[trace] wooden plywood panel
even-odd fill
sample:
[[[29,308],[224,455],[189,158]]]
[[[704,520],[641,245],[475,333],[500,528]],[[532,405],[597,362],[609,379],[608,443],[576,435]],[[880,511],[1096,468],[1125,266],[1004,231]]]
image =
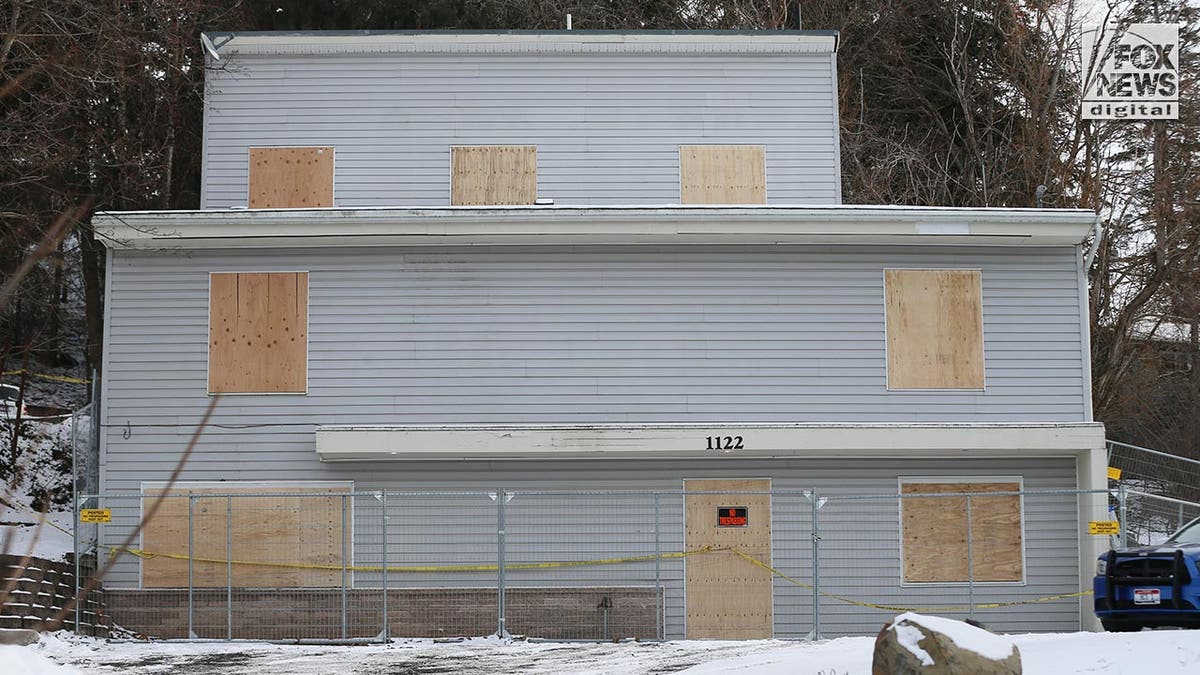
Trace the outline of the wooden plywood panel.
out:
[[[894,389],[981,389],[985,386],[981,275],[979,271],[937,270],[885,270],[888,387]]]
[[[537,197],[537,162],[535,146],[456,146],[451,148],[451,205],[522,205],[533,204]]]
[[[680,198],[682,204],[766,204],[765,166],[765,146],[737,145],[680,145]]]
[[[330,147],[274,147],[270,148],[251,148],[249,154],[249,199],[248,204],[250,208],[297,208],[330,207],[334,206],[334,149]]]
[[[342,496],[321,496],[343,488],[280,487],[236,488],[173,488],[171,495],[198,495],[191,503],[192,575],[193,587],[224,587],[230,574],[235,588],[340,587],[343,539]],[[168,497],[142,533],[142,550],[161,556],[142,560],[142,585],[147,588],[176,588],[188,586],[188,560],[160,555],[187,556],[189,536],[188,496]],[[202,495],[261,493],[267,491],[297,493],[314,496],[264,497],[214,497]],[[144,512],[157,492],[146,491],[143,503]],[[226,566],[225,560],[235,560],[236,564]]]
[[[307,385],[307,328],[308,276],[307,272],[273,272],[269,273],[215,273],[210,275],[209,388],[210,393],[305,393]]]
[[[968,534],[966,497],[909,498],[902,501],[901,512],[905,582],[965,582],[972,576],[978,582],[1018,582],[1023,580],[1023,550],[1020,497],[1016,495],[971,496],[971,548],[967,544]],[[907,483],[902,486],[902,494],[930,494],[992,492],[1017,492],[1021,484],[1013,482],[988,482],[984,483]],[[970,550],[973,570],[968,568],[968,550]]]
[[[716,552],[690,556],[686,560],[686,634],[689,639],[746,639],[773,637],[772,581],[770,572],[730,552]],[[771,563],[771,503],[769,494],[688,494],[685,498],[686,547],[689,551],[709,547],[733,547],[766,564]],[[706,480],[685,480],[686,492],[741,491],[769,492],[770,479]],[[747,527],[717,527],[717,512],[720,507],[747,507]]]

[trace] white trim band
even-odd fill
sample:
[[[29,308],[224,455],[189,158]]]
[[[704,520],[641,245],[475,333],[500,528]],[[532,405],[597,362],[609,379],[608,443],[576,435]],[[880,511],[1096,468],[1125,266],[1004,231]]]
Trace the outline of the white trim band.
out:
[[[316,450],[322,461],[507,460],[721,458],[894,457],[957,457],[1068,456],[1104,447],[1104,426],[1098,423],[1031,424],[729,424],[704,424],[528,426],[392,426],[333,425],[316,427]],[[728,450],[708,450],[710,437],[741,439],[720,445],[732,447]]]

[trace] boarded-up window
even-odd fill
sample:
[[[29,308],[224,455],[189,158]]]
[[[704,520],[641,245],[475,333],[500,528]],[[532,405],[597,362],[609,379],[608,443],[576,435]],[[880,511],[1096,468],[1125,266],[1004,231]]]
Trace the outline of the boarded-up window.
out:
[[[984,385],[984,360],[981,277],[980,271],[940,270],[885,270],[887,364],[887,382],[890,389],[982,389]]]
[[[763,146],[741,145],[680,145],[680,196],[682,204],[766,204],[765,164],[765,150]]]
[[[456,146],[451,148],[451,205],[533,205],[537,197],[537,163],[535,146]]]
[[[189,500],[191,529],[192,586],[199,587],[224,587],[230,577],[237,588],[334,587],[342,584],[343,532],[352,522],[350,513],[343,514],[343,496],[328,493],[346,493],[349,487],[276,486],[240,487],[233,485],[195,487],[184,484],[172,488],[152,520],[142,530],[142,585],[147,588],[176,588],[188,586],[189,528]],[[143,490],[143,512],[147,511],[160,490]],[[257,497],[250,494],[287,493],[285,497]]]
[[[1021,499],[1019,495],[971,496],[969,529],[966,496],[913,496],[964,493],[1020,492],[1020,481],[973,480],[969,482],[901,482],[901,519],[904,581],[911,583],[966,582],[972,579],[977,582],[1020,582],[1024,580]]]
[[[215,273],[210,276],[209,393],[305,393],[307,386],[307,320],[308,276],[307,272],[272,272],[268,273]]]
[[[249,208],[304,208],[333,206],[334,178],[334,149],[330,147],[275,147],[271,148],[251,148],[249,156]]]

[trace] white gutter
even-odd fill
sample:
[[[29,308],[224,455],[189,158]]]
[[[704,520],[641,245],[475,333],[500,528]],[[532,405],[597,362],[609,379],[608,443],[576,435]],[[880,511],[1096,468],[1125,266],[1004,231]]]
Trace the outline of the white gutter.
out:
[[[1079,245],[1088,233],[1095,215],[1084,210],[823,206],[661,206],[615,206],[485,207],[220,210],[99,213],[92,222],[108,247],[141,249],[401,245],[746,244],[829,243],[1036,246]]]

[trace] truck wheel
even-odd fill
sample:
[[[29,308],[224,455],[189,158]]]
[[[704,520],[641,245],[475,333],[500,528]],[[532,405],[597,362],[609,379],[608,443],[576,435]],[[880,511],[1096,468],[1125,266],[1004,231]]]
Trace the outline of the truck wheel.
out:
[[[1109,632],[1134,632],[1141,631],[1143,627],[1139,623],[1120,621],[1102,619],[1101,623],[1104,629]]]

